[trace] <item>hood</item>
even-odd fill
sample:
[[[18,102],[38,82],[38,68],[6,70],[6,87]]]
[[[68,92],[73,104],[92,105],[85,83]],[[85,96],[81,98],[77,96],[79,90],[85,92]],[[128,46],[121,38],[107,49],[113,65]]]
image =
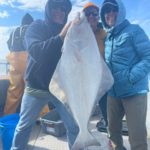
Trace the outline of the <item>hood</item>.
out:
[[[45,21],[49,24],[51,24],[52,23],[51,10],[53,7],[57,5],[64,6],[66,7],[66,17],[65,24],[67,21],[68,15],[72,8],[72,4],[71,4],[70,0],[48,0],[45,7]]]
[[[34,21],[32,16],[28,13],[26,13],[23,17],[21,23],[21,25],[29,25],[30,24]]]
[[[102,5],[100,14],[102,23],[103,23],[103,26],[108,30],[112,30],[113,29],[124,21],[126,17],[126,11],[124,5],[121,0],[105,0]],[[105,21],[104,16],[104,8],[107,4],[111,4],[115,6],[117,5],[118,7],[118,14],[117,19],[115,25],[111,28],[108,27]]]

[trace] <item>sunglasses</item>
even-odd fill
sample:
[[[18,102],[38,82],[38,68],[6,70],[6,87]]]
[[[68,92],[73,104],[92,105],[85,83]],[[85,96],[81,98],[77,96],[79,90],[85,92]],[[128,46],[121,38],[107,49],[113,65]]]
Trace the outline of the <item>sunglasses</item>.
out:
[[[104,10],[104,14],[112,12],[118,12],[118,7],[108,6],[110,7],[106,7]]]
[[[95,12],[88,12],[84,14],[88,17],[92,15],[94,17],[100,16],[99,15],[99,14]]]

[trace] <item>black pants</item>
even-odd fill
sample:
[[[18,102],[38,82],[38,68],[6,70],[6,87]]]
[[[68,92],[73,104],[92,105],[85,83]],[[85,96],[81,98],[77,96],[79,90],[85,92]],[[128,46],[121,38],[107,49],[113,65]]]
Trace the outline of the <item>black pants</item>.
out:
[[[99,104],[99,106],[101,110],[101,112],[106,124],[106,127],[108,125],[107,114],[107,94],[106,94],[100,99]]]

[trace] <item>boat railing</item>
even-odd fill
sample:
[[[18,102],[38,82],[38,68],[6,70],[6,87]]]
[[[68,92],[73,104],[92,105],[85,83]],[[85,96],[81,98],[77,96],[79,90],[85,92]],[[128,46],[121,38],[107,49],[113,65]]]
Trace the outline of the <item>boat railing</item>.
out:
[[[0,76],[7,76],[9,72],[9,63],[6,61],[0,61]]]

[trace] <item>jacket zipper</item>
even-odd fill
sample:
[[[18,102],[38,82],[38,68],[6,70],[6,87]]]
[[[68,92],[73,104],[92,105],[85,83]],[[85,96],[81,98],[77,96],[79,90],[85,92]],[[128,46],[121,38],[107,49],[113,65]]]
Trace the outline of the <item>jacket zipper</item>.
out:
[[[114,45],[114,37],[112,37],[111,52],[110,59],[110,67],[111,65],[112,74],[113,76],[113,71],[112,58]],[[116,93],[114,85],[113,85],[112,89],[113,88],[114,95],[116,96]]]

